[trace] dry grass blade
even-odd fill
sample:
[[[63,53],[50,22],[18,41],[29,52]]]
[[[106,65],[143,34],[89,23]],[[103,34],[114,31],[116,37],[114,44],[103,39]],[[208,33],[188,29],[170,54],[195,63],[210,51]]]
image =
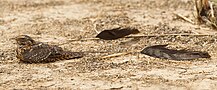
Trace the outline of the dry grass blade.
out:
[[[195,24],[193,21],[184,16],[183,15],[174,13],[174,15],[175,15],[180,18],[192,24]]]
[[[171,36],[214,36],[214,34],[161,34],[157,35],[153,34],[155,35],[139,35],[124,37],[127,38],[136,38],[149,37],[158,37]]]
[[[195,0],[195,5],[197,13],[197,18],[200,18],[199,17],[199,11],[200,13],[199,9],[200,7],[199,6],[201,5],[198,5],[198,0]],[[198,19],[198,20],[199,20],[200,19]]]
[[[96,40],[101,40],[98,38],[84,38],[82,39],[70,39],[65,42],[66,43],[57,44],[60,45],[64,45],[72,42],[79,41],[83,41]]]
[[[135,35],[124,37],[122,38],[136,38],[151,37],[158,37],[173,36],[213,36],[216,34],[161,34],[155,35],[156,34],[152,35]],[[62,45],[67,44],[71,42],[79,41],[83,41],[96,40],[101,40],[98,38],[85,38],[81,39],[71,39],[67,40],[67,42],[59,44],[57,45]]]
[[[120,53],[117,53],[105,56],[99,58],[102,59],[111,58],[121,56],[126,55],[131,53],[133,52],[124,52]]]
[[[134,51],[124,52],[111,54],[106,56],[100,57],[100,59],[103,59],[116,57],[125,55],[136,52],[140,52],[140,50],[136,50]]]
[[[125,37],[122,38],[133,38],[146,37],[158,37],[171,36],[213,36],[216,34],[152,34],[148,35],[133,35]],[[80,41],[93,40],[99,40],[99,38],[86,38],[82,39],[77,39],[67,40],[70,41]]]
[[[71,39],[67,41],[82,41],[95,40],[101,40],[98,38],[85,38],[81,39]]]

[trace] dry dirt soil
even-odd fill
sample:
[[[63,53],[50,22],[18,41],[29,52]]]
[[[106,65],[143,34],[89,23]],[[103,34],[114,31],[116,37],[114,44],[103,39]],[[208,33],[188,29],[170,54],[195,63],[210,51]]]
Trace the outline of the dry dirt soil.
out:
[[[67,89],[96,90],[108,89],[151,90],[175,90],[173,89],[182,90],[216,89],[217,85],[217,45],[217,36],[215,35],[217,31],[204,25],[193,24],[185,21],[176,16],[174,13],[183,15],[195,22],[195,10],[193,0],[0,0],[0,89],[14,89],[18,90],[23,89],[62,89]],[[85,57],[78,59],[66,60],[43,64],[31,64],[21,63],[16,57],[15,48],[16,50],[16,43],[12,38],[24,34],[29,35],[38,41],[61,46],[65,50],[85,52]],[[180,61],[159,59],[147,56],[139,53],[144,47],[159,44],[169,44],[169,48],[181,49],[185,49],[208,52],[212,57],[208,59],[200,59],[188,61]],[[123,38],[116,40],[95,40],[89,39],[95,37],[97,33],[105,29],[110,29],[117,27],[133,27],[138,29],[142,32],[133,36],[140,35],[148,37],[127,38]],[[112,57],[102,58],[113,54],[124,54],[117,57]],[[131,52],[127,54],[123,53]]]

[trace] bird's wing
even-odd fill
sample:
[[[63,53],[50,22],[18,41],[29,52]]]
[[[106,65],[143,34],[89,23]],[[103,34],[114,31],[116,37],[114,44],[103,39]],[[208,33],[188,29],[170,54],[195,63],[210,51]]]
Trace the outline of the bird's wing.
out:
[[[41,43],[36,45],[35,45],[31,47],[31,49],[23,53],[23,57],[24,61],[32,63],[43,62],[44,61],[51,55],[52,51],[49,45]]]

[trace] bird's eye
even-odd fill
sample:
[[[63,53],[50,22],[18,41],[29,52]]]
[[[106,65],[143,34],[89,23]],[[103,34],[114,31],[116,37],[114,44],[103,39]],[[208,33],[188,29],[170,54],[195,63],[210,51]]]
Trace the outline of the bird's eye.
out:
[[[26,38],[20,38],[20,40],[26,40]]]

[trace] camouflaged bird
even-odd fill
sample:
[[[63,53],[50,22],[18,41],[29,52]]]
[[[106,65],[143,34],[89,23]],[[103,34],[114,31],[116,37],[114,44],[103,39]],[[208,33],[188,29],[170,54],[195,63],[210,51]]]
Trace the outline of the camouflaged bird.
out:
[[[191,51],[183,50],[179,50],[169,49],[165,47],[168,45],[153,45],[155,46],[151,46],[147,47],[140,52],[143,54],[144,54],[154,57],[163,59],[178,60],[191,60],[201,58],[208,58],[212,57],[208,54],[210,53],[199,51]]]
[[[138,29],[129,27],[125,28],[118,27],[118,28],[104,30],[97,35],[96,37],[101,39],[108,40],[114,40],[120,38],[122,38],[128,35],[133,34],[138,34],[140,31]]]
[[[41,42],[37,42],[35,41],[30,37],[26,35],[19,35],[21,36],[17,36],[15,39],[18,45],[17,48],[16,53],[17,51],[17,58],[21,60],[20,61],[28,63],[45,63],[52,62],[60,60],[66,60],[70,59],[79,58],[83,57],[83,53],[79,52],[75,52],[65,51],[64,52],[62,48],[55,45],[51,45],[45,44]]]

